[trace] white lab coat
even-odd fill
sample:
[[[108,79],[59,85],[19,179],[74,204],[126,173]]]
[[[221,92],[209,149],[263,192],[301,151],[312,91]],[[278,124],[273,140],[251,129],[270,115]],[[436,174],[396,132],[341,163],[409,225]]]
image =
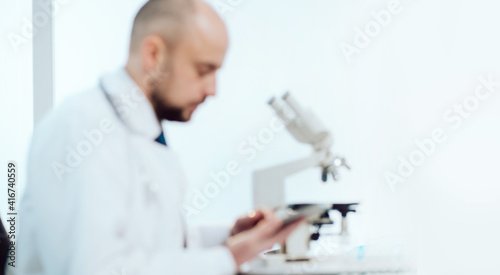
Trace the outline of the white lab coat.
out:
[[[8,268],[8,274],[37,275],[86,275],[95,274],[110,275],[209,274],[233,274],[237,269],[228,248],[222,245],[229,234],[229,227],[207,227],[194,229],[187,232],[181,209],[185,180],[178,158],[170,147],[166,147],[154,141],[159,136],[161,129],[150,104],[124,69],[104,77],[102,83],[118,113],[114,109],[100,88],[92,89],[67,100],[45,118],[35,131],[29,155],[27,184],[19,213],[20,225],[16,268]],[[188,248],[184,248],[184,239],[187,233]]]

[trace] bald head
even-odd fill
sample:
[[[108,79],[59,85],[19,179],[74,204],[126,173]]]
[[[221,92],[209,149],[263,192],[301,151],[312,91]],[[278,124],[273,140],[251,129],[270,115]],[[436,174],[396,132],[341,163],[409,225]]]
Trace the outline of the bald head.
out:
[[[130,43],[130,53],[137,52],[143,39],[149,35],[159,35],[172,47],[176,46],[183,36],[193,24],[197,24],[197,27],[206,27],[214,23],[225,29],[224,24],[216,12],[207,4],[203,1],[199,0],[148,0],[138,12],[134,20]]]
[[[130,56],[126,68],[133,79],[141,88],[152,104],[159,120],[163,119],[181,121],[188,121],[198,105],[204,102],[206,97],[215,95],[216,85],[216,72],[222,65],[228,46],[228,40],[227,31],[224,23],[217,13],[207,4],[200,0],[149,0],[140,10],[135,18],[130,45]]]
[[[154,34],[160,35],[167,43],[174,44],[178,41],[180,36],[185,30],[188,19],[192,17],[194,10],[195,0],[149,0],[142,7],[137,14],[134,20],[130,44],[130,52],[136,52],[139,48],[142,40],[149,35]]]

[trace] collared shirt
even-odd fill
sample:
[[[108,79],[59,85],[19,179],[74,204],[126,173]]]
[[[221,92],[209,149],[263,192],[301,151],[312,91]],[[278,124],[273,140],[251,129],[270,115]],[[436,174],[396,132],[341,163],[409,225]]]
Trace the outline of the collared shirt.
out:
[[[67,100],[45,118],[34,132],[28,160],[28,176],[19,214],[20,222],[19,240],[16,249],[18,262],[16,268],[8,268],[8,274],[34,275],[145,274],[233,274],[236,270],[234,260],[227,247],[222,245],[229,234],[229,227],[203,227],[189,230],[188,248],[184,248],[185,222],[180,210],[186,187],[186,182],[179,159],[172,149],[155,142],[162,130],[151,104],[125,70],[120,70],[103,78],[102,85],[109,97],[109,101],[100,88],[89,90]]]

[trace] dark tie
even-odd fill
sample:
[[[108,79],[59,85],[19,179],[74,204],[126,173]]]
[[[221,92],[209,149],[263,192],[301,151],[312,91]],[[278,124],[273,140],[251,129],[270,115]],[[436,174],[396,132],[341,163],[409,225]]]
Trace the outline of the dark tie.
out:
[[[166,142],[163,131],[162,131],[159,137],[155,139],[155,141],[166,146],[167,146],[166,143]]]
[[[155,141],[166,146],[166,142],[163,131],[162,131],[160,135]],[[187,246],[187,241],[186,230],[183,230],[184,234],[182,235],[184,235],[183,240],[184,238],[183,244],[185,249]],[[185,229],[185,221],[182,221],[182,224]]]

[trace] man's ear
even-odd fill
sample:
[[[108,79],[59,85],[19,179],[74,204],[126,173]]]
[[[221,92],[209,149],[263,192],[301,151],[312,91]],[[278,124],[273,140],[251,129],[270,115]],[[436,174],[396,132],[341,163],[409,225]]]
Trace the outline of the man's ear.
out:
[[[163,38],[158,35],[150,35],[142,40],[140,49],[140,53],[144,70],[150,74],[158,70],[163,63],[167,58],[168,52],[168,48],[166,43]]]
[[[147,78],[144,84],[147,88],[151,88],[157,84],[161,80],[159,79],[162,75],[162,65],[168,57],[168,47],[164,39],[157,35],[148,35],[143,41],[141,45],[140,52],[143,68],[146,73]]]

